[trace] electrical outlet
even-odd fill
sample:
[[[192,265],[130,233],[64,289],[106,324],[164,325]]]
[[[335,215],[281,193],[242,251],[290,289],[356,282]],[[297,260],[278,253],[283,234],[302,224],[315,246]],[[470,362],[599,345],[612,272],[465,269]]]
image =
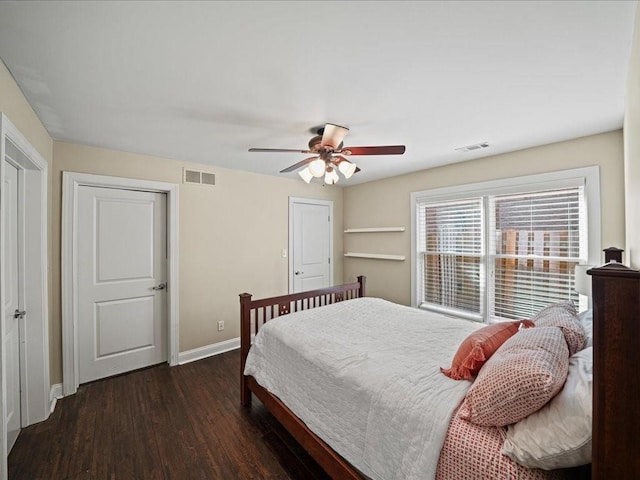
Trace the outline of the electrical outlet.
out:
[[[217,324],[218,330],[219,331],[223,331],[224,329],[224,322],[225,321],[222,320],[218,321],[218,326]]]

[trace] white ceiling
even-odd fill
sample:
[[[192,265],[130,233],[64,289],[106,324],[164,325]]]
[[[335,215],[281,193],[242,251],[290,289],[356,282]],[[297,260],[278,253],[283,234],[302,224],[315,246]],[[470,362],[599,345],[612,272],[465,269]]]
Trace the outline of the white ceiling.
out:
[[[622,127],[626,78],[636,1],[417,1],[148,2],[81,1],[1,2],[0,7],[0,55],[54,140],[68,141],[274,175],[289,165],[305,158],[305,154],[248,153],[250,147],[305,149],[313,127],[329,122],[350,127],[345,146],[406,144],[405,155],[351,157],[363,171],[338,185],[349,185],[446,164],[617,129]],[[477,153],[460,153],[454,149],[486,140],[492,146]]]

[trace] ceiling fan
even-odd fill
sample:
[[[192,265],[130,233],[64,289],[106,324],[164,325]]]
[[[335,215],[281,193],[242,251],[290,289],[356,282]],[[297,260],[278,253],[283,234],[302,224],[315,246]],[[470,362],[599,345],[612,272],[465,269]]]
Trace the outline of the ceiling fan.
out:
[[[282,152],[311,153],[315,155],[292,165],[280,171],[280,173],[287,173],[305,167],[299,174],[307,184],[314,178],[324,177],[325,184],[334,184],[339,181],[338,170],[348,179],[361,169],[343,155],[399,155],[405,152],[405,145],[344,147],[343,140],[349,130],[347,127],[327,123],[324,127],[318,128],[314,137],[308,142],[308,150],[259,148],[250,148],[248,152]]]

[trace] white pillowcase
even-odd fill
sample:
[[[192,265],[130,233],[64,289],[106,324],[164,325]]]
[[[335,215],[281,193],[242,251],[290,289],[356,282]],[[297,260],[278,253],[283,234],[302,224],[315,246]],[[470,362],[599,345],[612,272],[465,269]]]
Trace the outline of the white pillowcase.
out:
[[[519,422],[508,427],[502,453],[523,466],[547,470],[572,467],[591,463],[592,413],[593,349],[589,347],[574,354],[570,359],[568,376],[564,387],[548,404]]]
[[[578,315],[578,319],[582,325],[585,331],[586,338],[584,348],[589,347],[593,345],[593,312],[591,308],[582,312]]]

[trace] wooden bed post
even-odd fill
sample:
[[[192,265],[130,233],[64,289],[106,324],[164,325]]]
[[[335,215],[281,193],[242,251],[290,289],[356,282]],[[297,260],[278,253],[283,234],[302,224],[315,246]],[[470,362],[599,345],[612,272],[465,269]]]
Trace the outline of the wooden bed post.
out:
[[[248,386],[246,378],[244,374],[245,365],[251,343],[251,313],[250,306],[252,295],[247,293],[243,293],[239,295],[240,299],[241,317],[241,323],[240,327],[241,331],[241,353],[240,372],[241,404],[244,406],[251,406],[251,392]]]
[[[366,293],[366,277],[362,275],[361,276],[357,276],[357,280],[359,284],[358,295],[361,298],[366,296],[365,291]]]
[[[640,426],[640,416],[637,411],[637,403],[640,396],[640,381],[637,375],[637,366],[640,361],[640,350],[637,343],[640,338],[640,271],[631,269],[621,264],[622,249],[606,249],[606,258],[608,263],[600,267],[590,269],[587,273],[592,276],[593,306],[593,385],[592,479],[599,480],[637,478],[640,467],[640,456],[637,451]]]

